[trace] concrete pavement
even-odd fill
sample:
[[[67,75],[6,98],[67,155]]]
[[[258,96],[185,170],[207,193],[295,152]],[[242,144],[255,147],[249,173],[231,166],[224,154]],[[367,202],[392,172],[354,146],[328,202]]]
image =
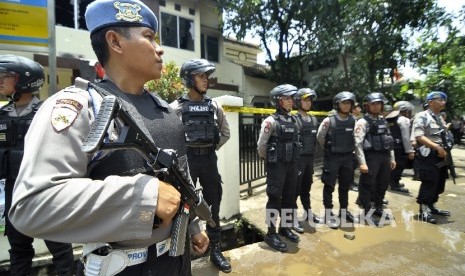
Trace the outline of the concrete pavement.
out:
[[[225,252],[225,256],[231,260],[233,270],[230,274],[243,275],[363,275],[369,274],[386,275],[465,275],[465,219],[464,215],[465,177],[465,146],[455,146],[452,152],[458,176],[455,186],[451,179],[446,182],[446,190],[440,197],[438,207],[452,211],[451,217],[437,217],[439,223],[435,225],[417,221],[418,205],[415,200],[421,182],[412,180],[413,170],[406,170],[401,181],[410,191],[410,195],[404,195],[388,191],[385,196],[389,203],[386,208],[391,210],[396,220],[392,224],[379,228],[357,225],[336,230],[331,229],[325,225],[306,226],[306,233],[300,235],[302,241],[297,245],[287,241],[289,250],[286,254],[275,251],[263,242],[251,244]],[[241,199],[240,209],[243,219],[259,229],[262,234],[266,232],[265,211],[266,195],[262,190],[250,197]],[[322,189],[323,185],[319,179],[321,172],[321,165],[317,165],[315,169],[314,182],[311,193],[312,207],[317,214],[324,209],[322,203]],[[223,275],[208,260],[207,256],[193,261],[193,276]],[[349,191],[349,210],[355,213],[361,212],[355,202],[358,192]],[[336,189],[333,199],[335,206],[334,211],[338,210]],[[352,241],[343,237],[346,233],[356,236]]]

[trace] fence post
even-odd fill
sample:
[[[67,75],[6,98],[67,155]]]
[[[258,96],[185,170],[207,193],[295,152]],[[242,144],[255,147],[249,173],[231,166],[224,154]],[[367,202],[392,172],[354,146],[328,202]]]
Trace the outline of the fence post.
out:
[[[219,212],[220,219],[228,219],[240,213],[240,183],[239,160],[239,113],[235,112],[225,112],[226,118],[228,122],[230,130],[230,138],[217,153],[218,159],[218,166],[219,172],[222,178],[222,182],[223,194],[220,207],[220,214]],[[243,98],[225,95],[213,99],[222,105],[243,107]]]

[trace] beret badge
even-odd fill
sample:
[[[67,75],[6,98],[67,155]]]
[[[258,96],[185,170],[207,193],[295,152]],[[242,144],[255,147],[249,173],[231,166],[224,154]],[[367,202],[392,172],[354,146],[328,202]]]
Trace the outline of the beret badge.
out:
[[[140,22],[144,19],[143,18],[139,13],[140,9],[141,11],[141,6],[138,4],[115,2],[114,5],[118,12],[114,17],[118,20],[130,22]]]

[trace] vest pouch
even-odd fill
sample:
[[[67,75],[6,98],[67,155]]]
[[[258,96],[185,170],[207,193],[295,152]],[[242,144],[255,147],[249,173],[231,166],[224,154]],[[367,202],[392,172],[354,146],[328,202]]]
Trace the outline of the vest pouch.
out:
[[[284,148],[283,161],[285,162],[289,162],[293,161],[295,157],[294,152],[294,143],[286,143],[284,144]]]
[[[15,145],[17,141],[16,140],[17,135],[16,130],[16,124],[12,121],[2,121],[0,124],[0,147],[11,146]]]
[[[366,135],[366,136],[363,142],[363,150],[368,151],[368,150],[372,150],[373,148],[373,142],[372,137],[374,136],[370,135]]]
[[[275,143],[271,143],[267,145],[267,160],[265,160],[269,163],[277,163],[278,161],[278,151],[277,144]]]
[[[393,150],[394,148],[394,141],[393,137],[389,135],[385,135],[384,138],[384,149],[388,151]]]

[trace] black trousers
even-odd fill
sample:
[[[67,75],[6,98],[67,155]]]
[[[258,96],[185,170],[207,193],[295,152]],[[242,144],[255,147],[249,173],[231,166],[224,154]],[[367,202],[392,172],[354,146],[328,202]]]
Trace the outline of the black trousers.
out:
[[[221,177],[218,171],[217,162],[217,157],[216,152],[213,150],[206,154],[193,154],[189,152],[187,153],[190,173],[192,179],[194,183],[198,180],[202,188],[203,196],[207,203],[207,204],[211,206],[212,217],[217,226],[213,228],[207,225],[207,233],[211,243],[217,243],[221,241],[221,230],[219,218],[219,213],[222,194],[222,182]]]
[[[313,181],[314,165],[314,155],[301,155],[297,162],[297,166],[298,172],[296,190],[296,196],[294,208],[297,209],[297,197],[300,196],[300,200],[304,209],[307,212],[310,208],[311,210],[310,192]]]
[[[267,163],[267,172],[266,185],[267,183],[266,191],[268,198],[266,205],[267,217],[270,213],[277,212],[280,216],[283,211],[289,212],[293,212],[295,207],[297,179],[297,168],[295,160],[290,162]],[[269,227],[272,228],[277,226],[277,216],[271,219]],[[281,221],[282,226],[283,223],[290,224],[291,220],[286,222]]]
[[[444,193],[446,179],[448,174],[446,166],[439,168],[435,165],[444,160],[436,155],[438,154],[434,151],[430,151],[432,152],[426,157],[421,156],[421,154],[417,154],[417,159],[419,170],[419,174],[421,183],[417,199],[417,203],[422,204],[433,204],[437,202],[440,194]]]
[[[395,186],[400,181],[403,172],[407,166],[408,160],[408,156],[403,149],[396,149],[394,150],[395,156],[396,166],[394,170],[391,171],[391,183],[394,183]]]
[[[326,209],[333,209],[332,196],[335,189],[336,182],[338,182],[339,203],[341,209],[346,209],[348,206],[348,195],[350,184],[352,184],[354,171],[353,164],[353,157],[352,153],[336,154],[325,152],[323,170],[321,177],[321,179],[324,185],[323,190],[323,204]]]
[[[371,207],[371,201],[372,199],[376,208],[381,208],[384,197],[388,186],[390,182],[391,170],[390,152],[365,152],[365,158],[368,169],[368,173],[361,173],[359,187],[359,199],[362,206],[367,212]]]
[[[10,275],[18,276],[29,275],[31,274],[32,260],[35,254],[35,251],[32,245],[34,239],[21,233],[17,230],[14,227],[10,222],[7,215],[6,218],[6,233],[11,249],[9,250],[10,256]],[[73,275],[75,271],[73,250],[71,244],[44,240],[45,244],[53,257],[52,260],[55,268],[58,275],[62,276],[67,275]]]

